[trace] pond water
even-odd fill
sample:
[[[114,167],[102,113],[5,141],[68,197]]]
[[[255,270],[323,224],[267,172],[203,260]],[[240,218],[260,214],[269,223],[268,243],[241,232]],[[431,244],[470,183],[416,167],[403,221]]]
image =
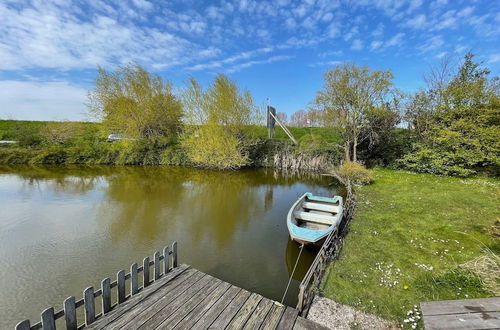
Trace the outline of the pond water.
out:
[[[71,295],[81,298],[83,288],[92,285],[98,287],[102,278],[116,276],[116,271],[129,268],[133,262],[141,263],[142,259],[174,241],[178,242],[179,262],[188,264],[202,271],[241,287],[279,301],[283,294],[299,249],[297,244],[289,240],[286,224],[286,215],[293,202],[306,191],[322,195],[335,195],[335,187],[327,185],[330,180],[322,176],[309,174],[289,174],[269,169],[250,169],[232,172],[220,172],[178,167],[80,167],[56,166],[50,167],[2,166],[0,173],[0,329],[11,328],[22,319],[38,320],[40,311],[50,306],[60,309],[65,298]],[[299,282],[315,255],[315,250],[305,249],[285,302],[293,307],[296,303]]]

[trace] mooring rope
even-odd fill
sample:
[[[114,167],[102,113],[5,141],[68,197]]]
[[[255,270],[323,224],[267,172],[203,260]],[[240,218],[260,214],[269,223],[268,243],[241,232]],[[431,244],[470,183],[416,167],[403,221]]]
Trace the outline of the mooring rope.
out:
[[[305,244],[301,244],[300,250],[298,256],[291,274],[283,296],[281,301],[281,305],[283,305],[283,303],[290,285],[292,279],[300,258],[304,245]]]

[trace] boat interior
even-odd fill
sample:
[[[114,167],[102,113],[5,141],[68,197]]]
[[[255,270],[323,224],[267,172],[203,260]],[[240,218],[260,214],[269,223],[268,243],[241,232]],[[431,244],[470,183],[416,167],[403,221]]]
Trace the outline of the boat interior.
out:
[[[294,211],[294,221],[297,226],[313,230],[322,230],[326,229],[335,223],[337,220],[340,207],[339,203],[333,203],[315,200],[311,200],[306,196],[303,201],[297,205],[297,207]]]

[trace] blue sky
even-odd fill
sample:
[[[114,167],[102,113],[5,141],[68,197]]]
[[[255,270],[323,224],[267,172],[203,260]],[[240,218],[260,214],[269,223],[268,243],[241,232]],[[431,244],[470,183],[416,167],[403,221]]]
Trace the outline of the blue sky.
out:
[[[500,70],[500,1],[490,0],[465,1],[457,0],[337,0],[212,1],[84,0],[79,1],[49,0],[15,1],[2,0],[0,4],[0,119],[67,120],[86,120],[86,92],[91,89],[98,64],[108,69],[134,61],[172,81],[178,92],[190,75],[206,85],[218,73],[224,73],[252,92],[257,105],[263,105],[268,97],[278,110],[289,113],[306,107],[322,84],[322,73],[339,63],[350,62],[369,65],[372,69],[393,69],[396,86],[409,93],[423,86],[422,74],[446,56],[458,59],[470,50],[498,76]]]

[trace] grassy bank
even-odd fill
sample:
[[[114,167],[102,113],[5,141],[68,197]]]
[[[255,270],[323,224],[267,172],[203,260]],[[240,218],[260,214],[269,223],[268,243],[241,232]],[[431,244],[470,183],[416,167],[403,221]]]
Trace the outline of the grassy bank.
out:
[[[0,124],[0,140],[14,140],[20,142],[13,145],[0,145],[0,164],[80,164],[97,165],[102,164],[115,165],[191,165],[185,150],[180,146],[179,141],[167,140],[152,145],[144,141],[137,141],[127,140],[111,143],[107,142],[108,133],[100,123],[83,122],[79,123],[62,123],[31,121],[2,120]],[[284,167],[302,168],[309,169],[317,167],[320,158],[322,164],[335,164],[341,156],[339,149],[333,146],[341,141],[332,129],[325,128],[291,128],[292,134],[301,142],[299,147],[292,146],[282,129],[277,128],[274,140],[268,140],[266,127],[254,126],[249,129],[257,142],[248,151],[250,162],[249,166]],[[61,125],[60,130],[68,131],[67,136],[64,140],[55,141],[47,138],[47,127],[57,128]],[[273,157],[276,153],[280,153],[278,158]]]
[[[382,169],[376,169],[374,173],[374,184],[356,189],[358,208],[340,258],[331,265],[322,285],[323,294],[341,303],[351,305],[410,327],[415,323],[408,320],[413,314],[406,314],[422,301],[483,297],[499,295],[500,279],[498,275],[499,231],[500,180],[480,177],[466,179],[443,177]],[[489,256],[498,261],[488,267]],[[469,261],[468,267],[462,266]],[[477,263],[472,265],[474,258]],[[422,326],[421,320],[417,325]]]

